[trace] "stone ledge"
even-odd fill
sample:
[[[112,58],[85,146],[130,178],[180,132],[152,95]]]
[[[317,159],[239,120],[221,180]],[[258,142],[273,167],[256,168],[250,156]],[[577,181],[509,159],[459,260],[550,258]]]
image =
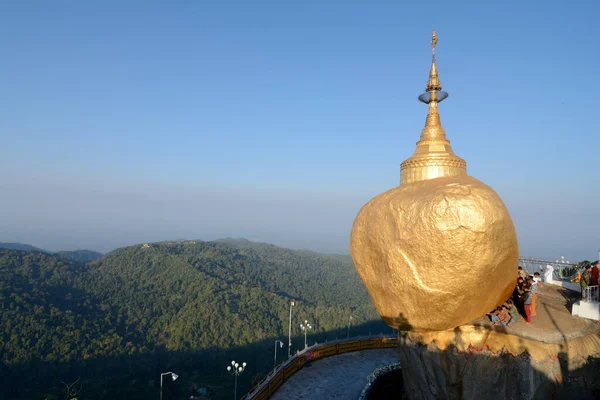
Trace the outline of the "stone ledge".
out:
[[[462,352],[473,352],[488,350],[495,354],[505,351],[514,356],[527,353],[534,359],[539,361],[555,357],[559,354],[568,354],[569,360],[577,365],[589,357],[600,357],[600,323],[571,315],[570,308],[580,294],[563,288],[551,285],[542,285],[538,291],[537,314],[533,319],[531,324],[525,324],[523,319],[510,326],[493,326],[487,317],[481,317],[469,323],[447,331],[422,333],[413,332],[405,333],[404,337],[411,342],[427,345],[434,343],[438,349],[444,350],[452,345]]]

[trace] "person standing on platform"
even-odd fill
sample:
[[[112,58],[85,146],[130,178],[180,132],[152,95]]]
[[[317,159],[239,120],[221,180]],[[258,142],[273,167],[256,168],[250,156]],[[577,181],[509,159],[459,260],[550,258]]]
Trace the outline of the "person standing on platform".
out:
[[[531,275],[527,280],[530,290],[532,299],[531,304],[531,316],[536,316],[536,307],[537,299],[538,285],[537,283]]]
[[[517,280],[515,287],[513,291],[512,298],[515,303],[515,304],[519,303],[521,294],[522,294],[521,287],[524,280],[522,279],[524,278],[519,277]]]
[[[600,261],[595,261],[595,262],[591,264],[593,266],[591,270],[591,275],[590,286],[595,286],[600,285]],[[595,292],[598,293],[598,297],[593,300],[597,301],[600,301],[600,289]]]
[[[590,265],[592,265],[590,282],[590,286],[597,286],[599,283],[600,268],[600,264],[599,261],[595,261],[595,262]]]
[[[526,281],[523,285],[523,291],[524,289],[523,298],[524,309],[526,317],[526,323],[529,324],[531,323],[531,305],[533,297],[529,286],[527,282]]]
[[[580,282],[581,287],[582,299],[582,300],[586,301],[587,300],[586,289],[590,286],[591,280],[591,271],[592,267],[591,265],[587,265],[585,270],[582,274]]]

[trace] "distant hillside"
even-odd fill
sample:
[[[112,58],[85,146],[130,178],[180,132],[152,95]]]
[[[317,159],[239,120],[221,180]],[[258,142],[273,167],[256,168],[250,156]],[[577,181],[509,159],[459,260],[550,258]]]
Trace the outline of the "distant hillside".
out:
[[[18,243],[0,242],[0,249],[22,250],[47,252],[48,253],[47,251],[28,244]]]
[[[0,249],[30,251],[38,251],[50,254],[56,254],[70,261],[80,264],[86,264],[101,258],[103,254],[95,251],[87,250],[62,251],[54,252],[48,251],[28,244],[16,243],[0,242]]]
[[[70,261],[80,264],[86,264],[101,258],[103,254],[95,251],[87,250],[75,250],[73,251],[60,251],[56,253],[60,256]]]
[[[257,243],[244,238],[221,238],[223,239],[218,239],[213,242],[220,243],[222,243],[230,245],[239,247],[243,246],[250,247],[253,245],[257,244]]]
[[[133,246],[116,250],[86,265],[76,264],[60,256],[28,251],[0,250],[0,321],[0,373],[8,384],[0,386],[0,398],[43,398],[61,395],[60,380],[74,380],[81,376],[85,399],[146,399],[156,394],[156,374],[173,369],[182,377],[164,390],[171,398],[188,398],[190,384],[220,388],[211,398],[229,398],[232,381],[223,368],[233,359],[249,362],[248,372],[240,377],[240,393],[248,389],[255,377],[263,376],[272,367],[273,341],[278,338],[286,343],[290,300],[297,300],[293,312],[293,352],[302,348],[304,339],[298,325],[306,318],[315,328],[309,335],[309,342],[329,340],[346,336],[349,315],[353,316],[353,334],[386,331],[390,330],[380,320],[349,258],[285,249],[265,244],[185,241]],[[280,361],[287,352],[285,348],[278,353]]]
[[[244,238],[224,238],[214,241],[218,243],[223,243],[239,249],[247,248],[256,249],[278,249],[293,252],[299,255],[313,255],[330,259],[335,259],[346,262],[353,263],[350,254],[324,254],[309,250],[294,250],[281,248],[272,244],[252,241]]]

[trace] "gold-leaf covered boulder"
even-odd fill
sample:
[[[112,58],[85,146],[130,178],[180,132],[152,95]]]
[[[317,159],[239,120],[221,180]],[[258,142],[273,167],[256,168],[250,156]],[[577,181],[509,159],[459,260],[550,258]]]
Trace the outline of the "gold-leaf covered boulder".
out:
[[[467,323],[493,309],[510,296],[514,287],[518,254],[516,235],[512,221],[501,199],[491,188],[474,178],[465,175],[445,177],[401,185],[374,198],[362,208],[355,220],[351,237],[351,252],[355,266],[371,297],[379,314],[388,325],[400,330],[433,331],[449,329]]]
[[[455,328],[485,314],[504,302],[510,295],[514,286],[518,261],[518,245],[514,226],[505,205],[493,189],[467,174],[465,161],[454,154],[440,121],[437,104],[449,96],[442,89],[435,62],[435,46],[437,39],[434,31],[432,42],[432,63],[425,93],[418,98],[429,106],[426,122],[413,155],[402,163],[400,185],[374,198],[361,209],[354,222],[351,237],[351,254],[357,271],[364,283],[380,315],[387,324],[400,330],[437,331]]]

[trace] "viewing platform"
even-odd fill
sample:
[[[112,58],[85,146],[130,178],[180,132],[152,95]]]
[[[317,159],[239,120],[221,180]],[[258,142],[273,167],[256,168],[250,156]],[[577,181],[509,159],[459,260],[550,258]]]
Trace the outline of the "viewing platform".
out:
[[[405,336],[410,342],[428,345],[433,343],[437,349],[444,350],[450,346],[454,347],[461,351],[485,350],[495,354],[507,352],[515,357],[527,353],[534,361],[545,362],[549,360],[548,355],[560,355],[570,361],[571,368],[579,367],[588,357],[600,357],[600,322],[572,315],[572,307],[579,301],[581,294],[572,290],[547,283],[540,283],[537,302],[537,315],[533,317],[531,324],[527,324],[522,314],[518,321],[510,326],[495,325],[484,315],[469,323],[448,331],[422,333],[414,332],[409,333]]]
[[[550,283],[540,283],[537,302],[537,315],[533,317],[531,324],[527,324],[522,316],[512,326],[494,326],[486,315],[450,330],[424,333],[412,332],[401,334],[399,347],[405,387],[411,399],[433,399],[441,393],[449,393],[447,398],[484,399],[502,400],[506,398],[536,399],[541,398],[563,398],[587,400],[596,399],[600,397],[600,383],[597,370],[600,363],[600,322],[571,315],[571,308],[579,299],[580,293]],[[437,366],[435,370],[431,370],[431,365]]]
[[[488,330],[512,335],[545,343],[556,343],[596,333],[600,330],[600,324],[593,320],[577,317],[571,314],[573,305],[580,300],[581,293],[547,283],[540,283],[538,291],[537,314],[532,320],[532,324],[526,324],[523,316],[515,323],[510,326],[494,326],[486,316],[482,316],[471,323],[471,325],[484,328]]]

